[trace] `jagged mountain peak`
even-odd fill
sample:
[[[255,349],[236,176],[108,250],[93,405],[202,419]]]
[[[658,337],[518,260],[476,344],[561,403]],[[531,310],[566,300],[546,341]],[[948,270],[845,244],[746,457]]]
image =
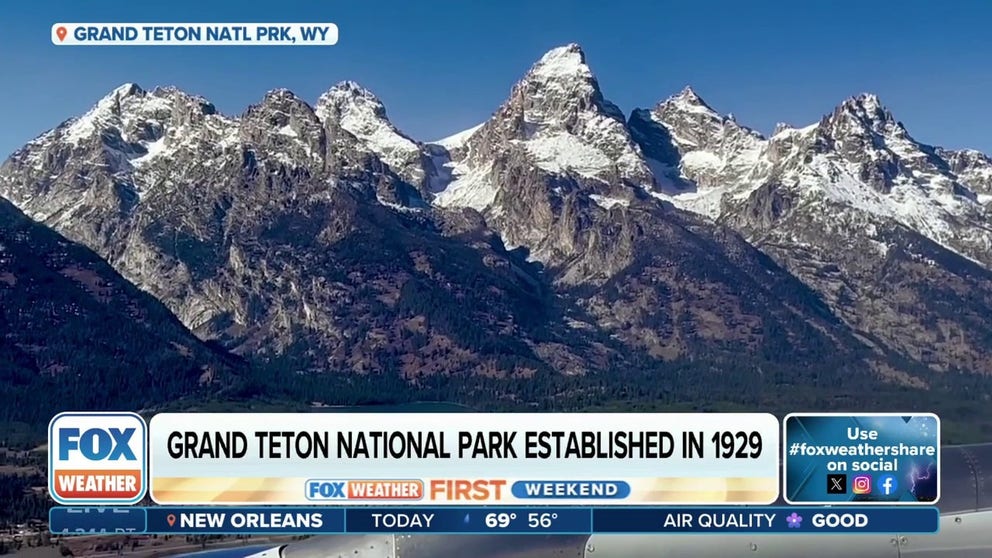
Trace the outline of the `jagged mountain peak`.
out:
[[[673,146],[683,153],[699,149],[705,149],[715,152],[745,150],[754,151],[765,138],[761,133],[739,123],[733,113],[722,114],[713,109],[691,86],[686,86],[683,90],[658,103],[649,115],[652,120],[668,129]],[[643,141],[651,141],[642,129],[640,135],[643,149]],[[644,121],[644,112],[633,115],[637,120]],[[702,161],[707,166],[712,166],[713,160]],[[723,145],[714,145],[714,140]]]
[[[668,112],[675,112],[701,114],[720,119],[724,118],[713,109],[710,105],[705,102],[691,86],[687,86],[677,94],[671,96],[664,100],[657,106],[656,110],[661,113]]]
[[[328,92],[343,93],[366,97],[375,97],[375,95],[367,88],[356,81],[350,80],[344,80],[335,84]]]
[[[680,99],[688,102],[705,105],[706,104],[691,85],[686,85],[680,92],[670,98],[675,99]]]
[[[174,85],[158,85],[150,89],[145,89],[134,83],[126,83],[114,89],[102,98],[94,107],[91,112],[110,108],[119,114],[123,112],[148,111],[156,112],[172,106],[183,107],[195,107],[204,114],[216,114],[217,110],[214,104],[208,99],[200,95],[190,93]]]
[[[315,109],[317,116],[326,126],[339,127],[356,138],[365,151],[373,153],[406,180],[420,187],[431,171],[424,167],[429,166],[423,154],[421,145],[402,132],[389,120],[385,106],[373,92],[354,81],[341,81],[319,97]]]
[[[586,63],[585,53],[577,43],[571,43],[566,45],[554,48],[545,53],[531,68],[529,73],[535,77],[558,78],[566,78],[575,76],[587,78],[592,78],[593,74]]]
[[[90,109],[93,110],[103,107],[108,107],[115,103],[123,100],[129,97],[143,97],[147,95],[147,91],[137,84],[132,82],[126,82],[112,89],[101,97],[99,101]]]
[[[978,159],[989,161],[992,161],[992,159],[986,154],[978,150],[974,149],[964,148],[966,149],[955,150],[954,152],[959,154],[962,156]],[[953,150],[946,150],[946,149],[942,151],[949,152]]]
[[[784,122],[778,122],[775,126],[773,131],[772,136],[775,136],[788,131],[796,129],[794,126],[788,123]]]
[[[245,117],[250,118],[260,113],[272,116],[281,121],[299,113],[313,113],[314,109],[308,102],[287,88],[278,88],[267,91],[259,102],[249,106],[245,112]]]
[[[117,120],[125,110],[125,106],[142,99],[148,94],[143,89],[134,83],[124,83],[103,96],[93,107],[82,116],[68,120],[59,128],[70,142],[74,144],[90,136],[95,132],[100,130],[109,120]]]
[[[948,163],[950,170],[956,174],[959,181],[978,194],[981,202],[985,204],[992,204],[992,158],[982,152],[972,149],[953,150],[951,149],[937,148],[935,152]]]
[[[56,140],[65,140],[59,146],[73,148],[93,143],[106,144],[126,153],[132,150],[120,144],[157,140],[170,125],[199,121],[203,116],[217,114],[215,106],[202,97],[189,94],[175,87],[156,87],[149,92],[135,83],[128,82],[114,88],[102,97],[84,114],[66,121],[35,139],[26,146],[42,147]]]
[[[203,105],[213,107],[212,103],[204,97],[190,93],[174,85],[158,85],[150,89],[146,89],[135,83],[127,82],[111,90],[96,103],[90,111],[111,107],[118,103],[127,104],[136,101],[173,100],[178,99],[186,101],[193,101]]]
[[[949,162],[953,166],[979,166],[987,168],[992,168],[992,157],[980,151],[972,149],[964,149],[956,150],[941,148],[936,148],[938,154]]]
[[[493,223],[507,245],[519,246],[525,244],[535,249],[531,256],[540,260],[558,248],[551,247],[543,253],[538,244],[547,244],[556,233],[549,233],[547,228],[563,211],[562,200],[577,192],[593,208],[597,199],[612,207],[615,200],[626,200],[630,187],[651,187],[653,177],[640,149],[630,136],[625,117],[617,106],[605,99],[580,47],[573,43],[547,51],[513,87],[510,96],[481,127],[443,142],[455,148],[444,168],[451,170],[450,179],[435,197],[435,204],[446,207],[471,207],[495,216]],[[542,221],[538,226],[527,222],[538,212]]]
[[[878,96],[867,92],[846,98],[817,122],[800,128],[779,124],[769,141],[741,133],[737,125],[716,117],[690,88],[664,101],[648,115],[639,110],[631,117],[631,127],[644,152],[668,168],[674,185],[664,192],[678,207],[710,216],[738,231],[811,286],[855,329],[876,335],[882,345],[937,367],[987,369],[992,354],[980,336],[969,333],[990,326],[968,312],[986,313],[984,302],[972,307],[961,298],[983,289],[966,276],[985,276],[974,262],[987,269],[992,265],[992,236],[988,227],[992,198],[992,163],[978,154],[948,151],[923,144],[912,137]],[[949,340],[919,342],[918,332],[931,330],[933,322],[955,332]],[[957,309],[947,312],[942,296],[961,301]],[[906,296],[920,303],[912,315],[905,313]]]
[[[519,105],[524,105],[528,113],[523,116],[527,120],[540,123],[562,122],[567,125],[575,119],[577,111],[596,111],[620,122],[624,121],[623,112],[615,105],[604,98],[597,79],[586,62],[585,54],[578,44],[572,43],[548,51],[534,64],[514,87],[510,102]]]
[[[577,43],[572,42],[552,49],[546,55],[554,54],[563,55],[563,54],[584,56],[584,52],[581,46]]]
[[[842,103],[843,107],[851,109],[858,109],[870,112],[885,112],[886,110],[884,105],[875,93],[864,92],[850,97]]]
[[[299,102],[306,103],[303,99],[296,95],[292,90],[285,88],[276,88],[270,90],[265,93],[261,102],[262,104],[273,103],[283,103],[287,102],[292,103],[297,103]]]
[[[215,111],[216,110],[212,102],[211,102],[203,96],[189,93],[175,86],[169,85],[165,86],[156,86],[147,94],[152,97],[175,99],[179,99],[196,102],[204,106],[208,106]]]
[[[121,85],[112,90],[105,98],[119,97],[125,97],[133,95],[143,95],[147,92],[136,83],[129,82]]]
[[[892,113],[881,101],[877,95],[870,93],[862,93],[845,99],[826,120],[833,124],[854,121],[862,127],[878,131],[889,128],[902,128],[901,124],[897,122]]]
[[[650,173],[636,144],[631,140],[624,115],[617,106],[605,99],[579,45],[572,43],[547,51],[514,86],[509,97],[486,123],[465,137],[459,137],[459,148],[463,142],[470,165],[481,168],[491,165],[497,153],[522,148],[537,167],[557,175],[569,174],[611,182],[623,180],[639,184],[651,184]],[[460,174],[466,167],[461,160],[454,165],[462,168],[454,174]],[[443,204],[447,204],[447,194],[438,199]],[[490,194],[478,198],[492,202]],[[481,201],[472,206],[482,207]]]
[[[372,108],[383,117],[385,117],[385,107],[381,100],[369,89],[354,81],[345,80],[336,84],[321,96],[318,101],[318,105],[324,104],[335,105],[339,106],[349,104],[355,104]]]
[[[279,128],[281,132],[288,133],[288,127],[297,128],[303,122],[308,121],[312,123],[306,127],[312,128],[317,119],[313,108],[304,100],[287,88],[277,88],[266,92],[261,101],[248,107],[243,116],[243,124],[254,124],[254,126],[262,126],[261,133],[272,127]],[[299,132],[303,130],[295,130]]]
[[[216,108],[209,100],[199,95],[191,94],[174,85],[160,85],[148,90],[143,88],[137,84],[128,82],[113,89],[101,98],[86,115],[76,120],[82,120],[88,115],[94,115],[98,113],[112,113],[120,117],[125,113],[143,109],[155,111],[165,108],[171,103],[178,102],[188,106],[200,106],[204,114],[216,114]]]
[[[341,81],[320,96],[316,105],[316,111],[321,118],[340,118],[350,113],[362,112],[371,118],[388,120],[385,107],[381,100],[370,90],[354,81]]]
[[[693,194],[692,198],[702,206],[693,208],[711,216],[719,209],[720,195],[696,195],[716,192],[742,169],[752,166],[764,147],[765,139],[760,133],[738,123],[733,115],[723,115],[714,110],[690,85],[659,103],[651,110],[634,110],[629,123],[634,138],[651,162],[656,184],[665,195]]]

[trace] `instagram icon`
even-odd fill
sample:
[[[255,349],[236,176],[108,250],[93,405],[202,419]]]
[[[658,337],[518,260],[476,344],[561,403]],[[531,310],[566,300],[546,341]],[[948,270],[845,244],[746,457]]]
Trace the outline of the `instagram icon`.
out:
[[[862,495],[871,493],[872,479],[870,475],[858,475],[853,478],[852,489],[852,493]]]

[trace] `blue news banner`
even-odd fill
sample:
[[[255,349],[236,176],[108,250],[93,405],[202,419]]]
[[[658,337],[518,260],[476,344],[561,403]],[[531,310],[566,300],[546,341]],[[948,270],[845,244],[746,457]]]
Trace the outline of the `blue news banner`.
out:
[[[709,533],[936,533],[939,528],[939,511],[932,507],[763,507],[651,508],[640,507],[570,508],[535,507],[521,508],[475,507],[332,508],[312,507],[87,507],[55,507],[50,510],[50,529],[53,534],[74,535],[126,533],[137,534],[207,534],[300,535],[393,533],[412,534],[561,534],[632,533],[696,534]]]

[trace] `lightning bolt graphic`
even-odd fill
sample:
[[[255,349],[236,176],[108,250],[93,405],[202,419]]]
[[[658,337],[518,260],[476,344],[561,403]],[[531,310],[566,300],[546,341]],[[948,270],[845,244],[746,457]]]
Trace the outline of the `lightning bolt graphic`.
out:
[[[910,492],[916,496],[916,489],[918,481],[925,481],[930,479],[933,473],[934,463],[929,463],[923,471],[915,465],[911,472],[911,485]]]

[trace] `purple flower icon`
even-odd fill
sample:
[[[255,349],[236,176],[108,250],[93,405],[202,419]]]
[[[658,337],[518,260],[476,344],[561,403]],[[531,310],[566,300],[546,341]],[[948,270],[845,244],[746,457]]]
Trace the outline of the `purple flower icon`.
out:
[[[794,512],[785,518],[789,529],[796,529],[801,528],[803,517]]]

